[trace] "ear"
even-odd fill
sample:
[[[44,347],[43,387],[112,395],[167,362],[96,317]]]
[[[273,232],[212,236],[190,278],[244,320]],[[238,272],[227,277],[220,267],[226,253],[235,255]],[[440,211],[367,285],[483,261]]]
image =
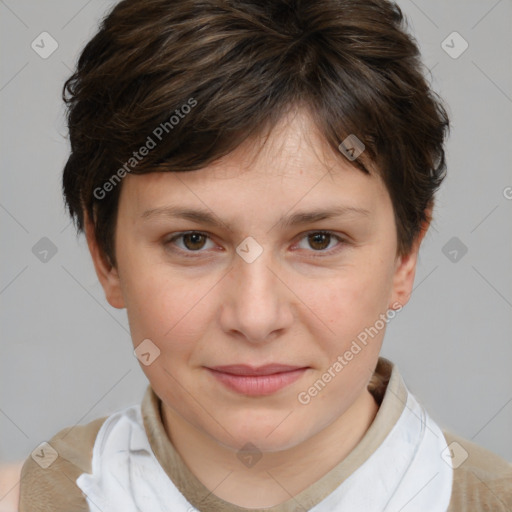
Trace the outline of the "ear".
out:
[[[93,262],[97,276],[103,288],[106,298],[110,305],[116,308],[121,309],[125,307],[118,270],[110,262],[108,258],[99,247],[94,232],[94,227],[92,222],[87,214],[85,214],[85,232],[88,246]]]
[[[414,242],[410,252],[406,255],[397,257],[392,289],[391,299],[388,308],[396,310],[402,308],[409,300],[412,293],[418,256],[421,243],[425,236],[430,225],[432,212],[432,206],[426,209],[426,218],[421,227],[420,232]]]

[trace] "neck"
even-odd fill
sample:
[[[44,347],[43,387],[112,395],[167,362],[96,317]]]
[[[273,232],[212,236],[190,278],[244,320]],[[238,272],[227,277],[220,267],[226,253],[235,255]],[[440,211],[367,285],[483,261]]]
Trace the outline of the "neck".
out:
[[[264,508],[274,506],[290,499],[321,478],[343,460],[361,440],[377,414],[378,407],[372,395],[366,389],[345,413],[321,431],[297,446],[286,450],[275,452],[267,452],[254,466],[246,468],[237,461],[234,450],[220,444],[204,433],[193,427],[180,416],[163,404],[162,408],[162,418],[165,429],[176,450],[198,480],[220,498],[241,507],[252,508]]]

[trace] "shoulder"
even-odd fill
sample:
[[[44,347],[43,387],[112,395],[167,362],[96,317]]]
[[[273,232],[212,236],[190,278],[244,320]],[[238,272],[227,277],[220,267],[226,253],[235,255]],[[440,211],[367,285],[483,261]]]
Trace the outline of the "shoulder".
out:
[[[445,430],[442,430],[451,451],[454,467],[452,496],[448,512],[479,511],[507,512],[512,510],[512,464],[494,453],[472,442]]]
[[[19,512],[58,512],[62,511],[85,512],[89,510],[86,500],[76,483],[76,479],[84,472],[90,473],[92,453],[97,434],[107,417],[101,417],[85,425],[79,425],[63,429],[54,436],[46,443],[41,444],[24,463],[21,471]]]

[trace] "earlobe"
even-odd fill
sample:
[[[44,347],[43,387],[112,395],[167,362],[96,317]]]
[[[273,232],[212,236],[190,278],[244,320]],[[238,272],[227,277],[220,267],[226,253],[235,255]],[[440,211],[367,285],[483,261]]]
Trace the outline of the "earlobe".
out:
[[[85,233],[88,246],[93,262],[97,276],[103,288],[106,298],[110,305],[116,308],[121,309],[125,307],[124,298],[122,292],[119,274],[117,268],[111,264],[107,257],[99,247],[94,232],[94,226],[86,213],[85,220]]]

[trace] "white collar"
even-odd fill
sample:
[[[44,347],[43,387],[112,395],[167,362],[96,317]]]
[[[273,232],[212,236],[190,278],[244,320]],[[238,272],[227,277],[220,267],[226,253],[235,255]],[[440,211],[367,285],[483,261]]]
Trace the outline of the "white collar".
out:
[[[441,454],[446,449],[446,441],[440,429],[411,393],[407,392],[405,406],[397,422],[378,448],[362,465],[328,496],[309,511],[314,512],[357,510],[381,512],[446,512],[450,503],[453,475],[453,471]],[[151,448],[144,426],[140,405],[133,405],[113,414],[106,419],[98,433],[93,450],[92,463],[92,474],[84,473],[78,477],[76,483],[86,496],[91,512],[136,512],[149,509],[153,512],[190,512],[195,510],[177,488],[157,460]]]

